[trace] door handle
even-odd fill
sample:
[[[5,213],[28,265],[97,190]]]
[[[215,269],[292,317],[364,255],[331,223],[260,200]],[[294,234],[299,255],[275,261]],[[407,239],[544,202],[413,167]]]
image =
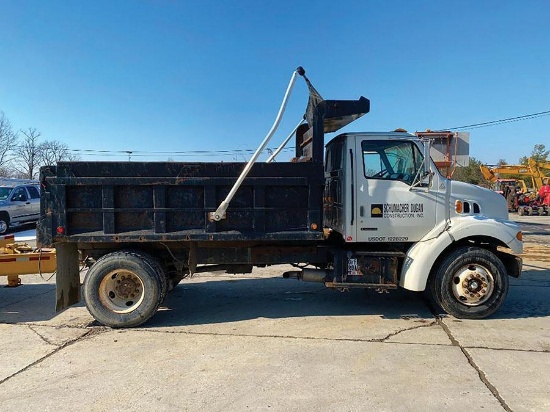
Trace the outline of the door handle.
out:
[[[362,206],[360,206],[360,216],[363,217],[364,215],[364,207]]]

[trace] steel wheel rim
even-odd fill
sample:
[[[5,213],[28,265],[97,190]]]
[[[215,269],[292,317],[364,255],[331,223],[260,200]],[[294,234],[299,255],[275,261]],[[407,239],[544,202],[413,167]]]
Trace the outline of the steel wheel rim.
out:
[[[469,264],[459,269],[455,274],[452,279],[451,289],[454,296],[459,302],[467,306],[477,306],[483,304],[491,297],[494,290],[495,283],[492,274],[484,267],[478,264]]]
[[[99,286],[99,299],[104,306],[113,312],[122,314],[131,312],[137,308],[142,302],[144,298],[144,285],[141,279],[131,271],[127,270],[115,270],[104,276]]]
[[[8,227],[6,222],[2,220],[0,220],[0,233],[2,233],[6,232]]]

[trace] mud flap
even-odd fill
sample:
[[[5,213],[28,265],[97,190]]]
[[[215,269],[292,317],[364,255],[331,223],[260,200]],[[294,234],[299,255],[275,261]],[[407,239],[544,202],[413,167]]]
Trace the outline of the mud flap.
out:
[[[522,269],[522,258],[502,251],[496,251],[495,253],[498,257],[503,263],[506,268],[507,272],[509,276],[517,278],[521,275]]]
[[[58,312],[63,310],[70,306],[80,302],[81,298],[79,264],[79,255],[76,243],[61,243],[56,245],[57,260],[56,283],[56,311]]]

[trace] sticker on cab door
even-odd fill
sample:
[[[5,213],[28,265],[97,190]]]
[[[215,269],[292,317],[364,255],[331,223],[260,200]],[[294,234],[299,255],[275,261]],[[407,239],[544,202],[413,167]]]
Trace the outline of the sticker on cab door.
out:
[[[383,216],[383,204],[372,204],[371,207],[371,217],[374,218],[382,218]]]
[[[423,203],[385,203],[383,204],[371,204],[371,218],[384,218],[405,219],[422,218],[424,217],[423,210]]]

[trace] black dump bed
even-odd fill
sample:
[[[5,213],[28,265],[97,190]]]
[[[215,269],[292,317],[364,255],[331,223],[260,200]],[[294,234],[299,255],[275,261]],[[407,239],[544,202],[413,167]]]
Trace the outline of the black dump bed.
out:
[[[301,67],[296,71],[306,79],[311,94],[305,116],[307,122],[296,134],[297,162],[271,163],[255,163],[230,203],[224,219],[215,221],[210,218],[224,200],[245,167],[245,163],[107,162],[61,162],[54,166],[46,166],[41,169],[40,181],[42,185],[41,214],[37,232],[39,245],[48,246],[63,242],[93,243],[98,242],[209,241],[313,241],[324,238],[322,217],[324,174],[323,166],[324,146],[324,134],[338,130],[368,112],[370,108],[370,101],[363,97],[357,100],[323,100],[307,79]]]
[[[210,219],[209,213],[215,211],[231,189],[244,167],[245,163],[107,162],[61,162],[56,166],[42,167],[40,180],[42,184],[41,219],[38,228],[38,241],[44,247],[60,242],[144,242],[168,240],[217,240],[221,241],[248,240],[313,240],[322,238],[322,220],[323,164],[318,162],[288,163],[257,163],[253,167],[227,209],[226,218],[217,222]]]

